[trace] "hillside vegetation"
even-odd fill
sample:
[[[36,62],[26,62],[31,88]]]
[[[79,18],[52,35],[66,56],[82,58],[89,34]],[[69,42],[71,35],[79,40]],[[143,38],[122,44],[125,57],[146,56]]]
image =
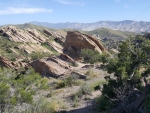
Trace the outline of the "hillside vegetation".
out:
[[[81,32],[68,29],[51,29],[30,24],[22,24],[24,25],[4,26],[0,31],[0,112],[3,113],[95,113],[99,112],[114,113],[150,113],[150,80],[149,76],[150,72],[150,34],[136,36],[136,33],[119,31],[103,28],[91,31],[81,31]]]
[[[123,40],[128,38],[130,36],[134,36],[138,33],[132,32],[122,31],[109,29],[105,28],[99,28],[101,29],[97,29],[92,31],[86,32],[91,35],[95,35],[101,38],[118,39]]]

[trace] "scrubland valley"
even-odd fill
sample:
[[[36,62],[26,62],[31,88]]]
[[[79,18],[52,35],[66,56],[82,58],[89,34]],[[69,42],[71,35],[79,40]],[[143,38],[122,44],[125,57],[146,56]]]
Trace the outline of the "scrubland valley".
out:
[[[150,72],[150,34],[147,32],[141,32],[137,30],[126,31],[121,29],[122,31],[105,28],[101,28],[93,30],[89,31],[66,29],[54,29],[26,23],[27,24],[1,26],[0,29],[0,100],[0,112],[3,113],[150,113],[150,80],[149,76]]]

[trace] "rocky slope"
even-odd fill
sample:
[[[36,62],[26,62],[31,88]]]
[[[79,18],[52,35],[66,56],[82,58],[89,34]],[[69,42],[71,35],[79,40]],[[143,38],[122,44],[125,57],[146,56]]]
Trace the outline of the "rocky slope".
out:
[[[39,52],[48,52],[53,53],[49,50],[51,49],[48,49],[42,46],[42,44],[46,44],[50,47],[51,48],[60,53],[63,53],[61,52],[62,50],[62,46],[58,43],[64,43],[64,39],[66,39],[61,35],[57,33],[49,31],[45,29],[44,28],[43,32],[36,29],[32,29],[28,28],[23,30],[18,29],[14,26],[7,26],[2,28],[1,27],[0,32],[2,36],[7,38],[8,39],[13,42],[18,42],[18,46],[15,48],[25,51],[26,53]],[[51,44],[48,44],[46,43],[49,43],[50,40]]]
[[[75,29],[89,31],[94,30],[100,28],[107,28],[115,30],[127,31],[138,32],[149,32],[150,30],[150,22],[140,21],[125,20],[123,21],[100,21],[93,23],[68,23],[70,22],[64,23],[56,23],[56,24],[45,22],[30,22],[33,24],[47,27],[52,28],[62,29],[63,28]]]

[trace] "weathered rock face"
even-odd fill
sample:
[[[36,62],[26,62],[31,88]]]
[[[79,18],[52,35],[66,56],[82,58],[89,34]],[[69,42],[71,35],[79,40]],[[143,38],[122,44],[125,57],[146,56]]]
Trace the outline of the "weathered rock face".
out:
[[[5,67],[13,69],[15,69],[15,66],[13,66],[12,62],[8,59],[1,56],[0,57],[0,65],[1,67]]]
[[[68,62],[74,63],[75,61],[70,57],[66,54],[62,53],[61,52],[60,58]]]
[[[13,62],[7,58],[0,56],[0,66],[3,67],[9,68],[15,70],[16,70],[22,67],[26,68],[26,69],[30,67],[24,62],[18,60],[18,61]]]
[[[63,49],[62,45],[60,45],[60,43],[63,44],[65,39],[63,36],[55,32],[51,32],[47,30],[44,30],[44,33],[47,34],[47,35],[42,34],[42,33],[35,29],[32,29],[28,28],[24,30],[20,30],[13,26],[9,26],[5,27],[1,29],[0,28],[0,33],[4,36],[8,38],[10,40],[16,42],[24,42],[23,44],[19,44],[19,46],[17,46],[17,48],[22,50],[29,54],[33,52],[45,52],[52,53],[52,52],[41,45],[41,44],[45,43],[51,47],[52,48],[59,53],[62,53]],[[48,35],[53,37],[55,37],[55,41],[50,42],[46,41],[51,37],[46,36]],[[30,43],[25,43],[28,42]]]
[[[54,77],[56,78],[65,74],[69,70],[69,66],[66,62],[62,60],[57,57],[53,56],[55,57],[45,58],[31,62],[30,64],[35,70],[35,71],[40,73],[41,75],[49,77]]]
[[[81,33],[77,31],[68,31],[67,34],[66,39],[64,45],[64,53],[65,53],[72,57],[73,58],[77,58],[81,50],[81,49],[85,49],[88,48],[86,49],[96,50],[100,53],[104,52],[102,51],[107,51],[103,46],[98,40],[98,39],[95,38],[91,36],[84,34]]]
[[[52,48],[59,53],[62,53],[63,49],[63,47],[59,44],[54,41],[50,42],[48,42],[48,45]]]
[[[64,44],[65,40],[65,39],[66,38],[61,35],[55,32],[52,32],[46,29],[44,29],[44,33],[45,33],[50,36],[54,37],[56,42],[63,44]]]
[[[10,39],[9,40],[16,42],[24,42],[39,43],[43,43],[45,42],[47,38],[44,36],[38,31],[36,29],[32,30],[31,29],[21,30],[16,29],[16,27],[12,26],[7,26],[7,27],[0,29],[0,33],[4,33],[2,34]]]
[[[38,52],[37,53],[39,52],[52,53],[51,51],[45,48],[39,44],[28,44],[24,43],[24,44],[19,45],[15,48],[22,50],[28,54],[30,54],[34,52]]]

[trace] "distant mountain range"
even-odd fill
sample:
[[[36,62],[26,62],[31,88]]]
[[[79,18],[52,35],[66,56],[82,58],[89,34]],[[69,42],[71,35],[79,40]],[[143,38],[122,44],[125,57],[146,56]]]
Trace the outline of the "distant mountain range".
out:
[[[100,28],[107,28],[115,30],[127,31],[134,32],[150,32],[150,22],[140,21],[125,20],[123,21],[100,21],[93,23],[68,23],[70,22],[64,23],[53,23],[43,22],[39,22],[35,21],[31,22],[30,23],[40,26],[49,27],[47,28],[63,29],[74,29],[88,31],[94,30]]]

